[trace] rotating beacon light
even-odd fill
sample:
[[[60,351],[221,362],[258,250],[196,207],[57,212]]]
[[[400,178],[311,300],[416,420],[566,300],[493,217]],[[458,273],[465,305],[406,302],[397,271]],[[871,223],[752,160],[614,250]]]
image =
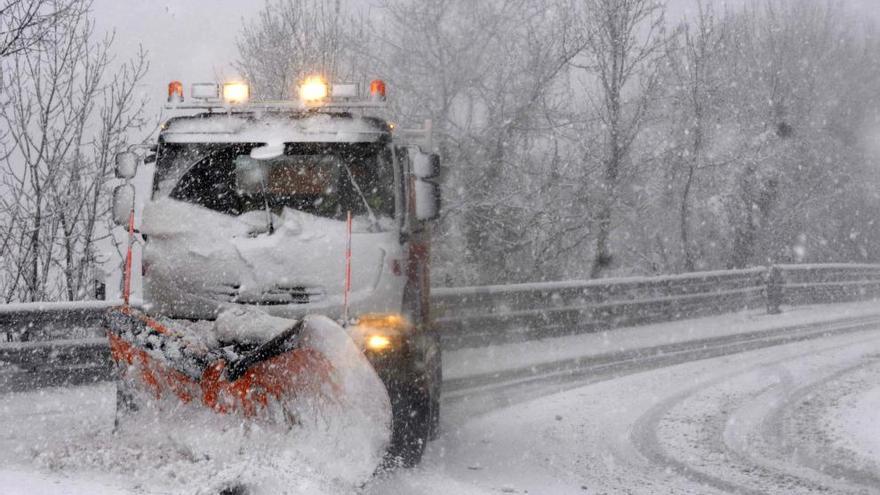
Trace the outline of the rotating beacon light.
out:
[[[182,82],[174,80],[176,81],[171,81],[168,85],[168,103],[179,103],[183,102],[184,98],[183,93],[183,86]]]
[[[386,86],[383,80],[376,80],[371,81],[370,86],[370,100],[376,102],[384,102],[386,99]]]

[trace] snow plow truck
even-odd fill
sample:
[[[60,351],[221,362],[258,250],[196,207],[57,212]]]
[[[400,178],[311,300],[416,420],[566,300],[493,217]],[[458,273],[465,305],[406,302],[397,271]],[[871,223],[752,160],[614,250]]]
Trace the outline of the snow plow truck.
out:
[[[316,76],[300,84],[298,101],[251,101],[247,83],[197,83],[185,94],[182,82],[169,83],[166,109],[178,113],[162,126],[156,144],[133,146],[116,156],[116,176],[125,182],[113,191],[113,222],[128,229],[129,246],[124,279],[124,305],[108,312],[105,322],[118,375],[117,419],[146,407],[195,407],[219,415],[240,417],[243,422],[298,424],[304,401],[312,405],[325,401],[379,415],[384,406],[390,413],[385,463],[409,467],[419,462],[426,444],[438,428],[441,371],[439,337],[431,321],[429,270],[431,223],[440,216],[439,157],[431,153],[430,122],[421,130],[399,130],[384,117],[386,84],[376,79],[363,94],[355,84],[331,84]],[[144,162],[155,163],[152,191],[135,226],[135,190],[130,181]],[[132,243],[142,249],[143,306],[130,306]],[[368,397],[353,401],[348,396],[366,393]]]

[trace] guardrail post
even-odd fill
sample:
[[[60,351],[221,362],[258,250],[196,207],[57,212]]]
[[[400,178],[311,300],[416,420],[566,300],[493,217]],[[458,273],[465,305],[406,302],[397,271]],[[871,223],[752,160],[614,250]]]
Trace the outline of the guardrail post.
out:
[[[766,275],[766,292],[767,310],[768,314],[780,314],[783,301],[783,294],[784,280],[782,274],[782,270],[776,265],[768,267]]]
[[[95,300],[106,300],[106,286],[105,282],[97,279],[95,279],[94,282],[93,297],[94,295]]]

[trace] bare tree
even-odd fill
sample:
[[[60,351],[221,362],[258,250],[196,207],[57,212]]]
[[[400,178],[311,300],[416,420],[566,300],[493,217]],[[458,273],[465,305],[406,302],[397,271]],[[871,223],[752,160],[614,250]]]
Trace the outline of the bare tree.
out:
[[[145,101],[136,94],[136,86],[147,72],[146,54],[141,52],[120,67],[108,79],[110,39],[91,49],[94,57],[91,68],[96,90],[91,96],[97,108],[95,114],[86,119],[78,134],[76,149],[64,172],[63,181],[64,189],[52,191],[61,224],[61,245],[64,259],[61,268],[63,272],[68,300],[82,298],[88,283],[96,278],[92,272],[100,265],[94,245],[99,239],[108,216],[108,196],[107,181],[111,176],[115,152],[125,146],[128,132],[143,125],[142,113]]]
[[[680,120],[672,124],[675,128],[674,169],[676,182],[680,182],[678,206],[678,226],[684,271],[695,271],[696,264],[693,241],[691,237],[691,203],[698,171],[715,165],[707,160],[707,151],[713,128],[712,121],[718,116],[720,95],[723,83],[720,68],[723,61],[720,56],[724,41],[723,31],[718,25],[711,5],[705,5],[702,0],[696,0],[696,18],[691,22],[683,21],[679,28],[679,44],[671,44],[667,51],[669,72],[665,82],[671,86],[672,106],[676,113],[667,118]]]
[[[50,31],[68,16],[76,16],[79,10],[85,6],[77,0],[4,0],[0,6],[0,58],[29,50],[37,49],[46,40]]]
[[[600,118],[603,148],[601,159],[602,169],[597,210],[593,223],[595,227],[595,247],[590,275],[597,278],[613,261],[609,243],[613,225],[613,215],[621,180],[630,159],[630,152],[634,141],[644,126],[650,101],[659,79],[655,62],[662,51],[667,38],[664,29],[664,5],[653,0],[585,0],[584,5],[584,35],[587,42],[584,51],[584,62],[577,65],[595,75],[598,97],[590,99],[590,109]]]
[[[729,173],[736,181],[731,185],[727,201],[732,234],[729,266],[738,267],[795,259],[792,248],[801,236],[811,240],[809,252],[823,252],[834,236],[813,234],[832,221],[828,216],[830,200],[847,189],[840,181],[851,172],[852,144],[837,139],[835,135],[851,126],[839,120],[833,128],[829,126],[829,116],[838,111],[850,83],[836,75],[851,72],[851,68],[842,69],[841,65],[861,58],[848,26],[843,21],[837,4],[815,1],[776,0],[742,8],[725,20],[730,36],[724,54],[726,78],[732,82],[726,97],[728,118],[742,134],[744,145],[737,152],[739,165]]]
[[[9,238],[19,241],[6,243],[2,255],[5,278],[2,289],[4,300],[44,300],[62,297],[73,299],[83,297],[83,289],[96,265],[94,245],[102,234],[100,227],[107,211],[105,186],[111,167],[112,156],[123,144],[127,132],[138,127],[143,103],[136,98],[134,88],[147,70],[145,53],[124,64],[110,77],[112,35],[95,42],[93,24],[88,15],[88,2],[78,4],[69,16],[44,34],[44,46],[39,50],[20,51],[3,62],[3,70],[10,75],[3,90],[0,120],[8,131],[9,142],[2,165],[5,192],[16,201],[3,203],[4,226]]]

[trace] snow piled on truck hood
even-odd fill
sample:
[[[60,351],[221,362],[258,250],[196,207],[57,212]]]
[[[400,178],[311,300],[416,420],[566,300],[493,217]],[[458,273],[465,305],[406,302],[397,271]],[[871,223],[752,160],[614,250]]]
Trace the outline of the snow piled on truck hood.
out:
[[[345,222],[320,217],[285,208],[283,214],[274,216],[275,234],[269,235],[263,232],[266,226],[265,212],[252,212],[235,217],[164,197],[145,206],[141,231],[148,235],[149,241],[144,257],[148,268],[147,287],[149,302],[168,297],[170,306],[181,300],[172,294],[200,297],[220,304],[234,302],[224,294],[237,292],[237,302],[252,304],[286,288],[300,287],[320,293],[313,300],[340,304],[343,292],[347,232]],[[369,223],[365,218],[356,218],[353,228],[352,296],[373,290],[378,284],[387,255],[397,249],[393,233],[366,233]]]

